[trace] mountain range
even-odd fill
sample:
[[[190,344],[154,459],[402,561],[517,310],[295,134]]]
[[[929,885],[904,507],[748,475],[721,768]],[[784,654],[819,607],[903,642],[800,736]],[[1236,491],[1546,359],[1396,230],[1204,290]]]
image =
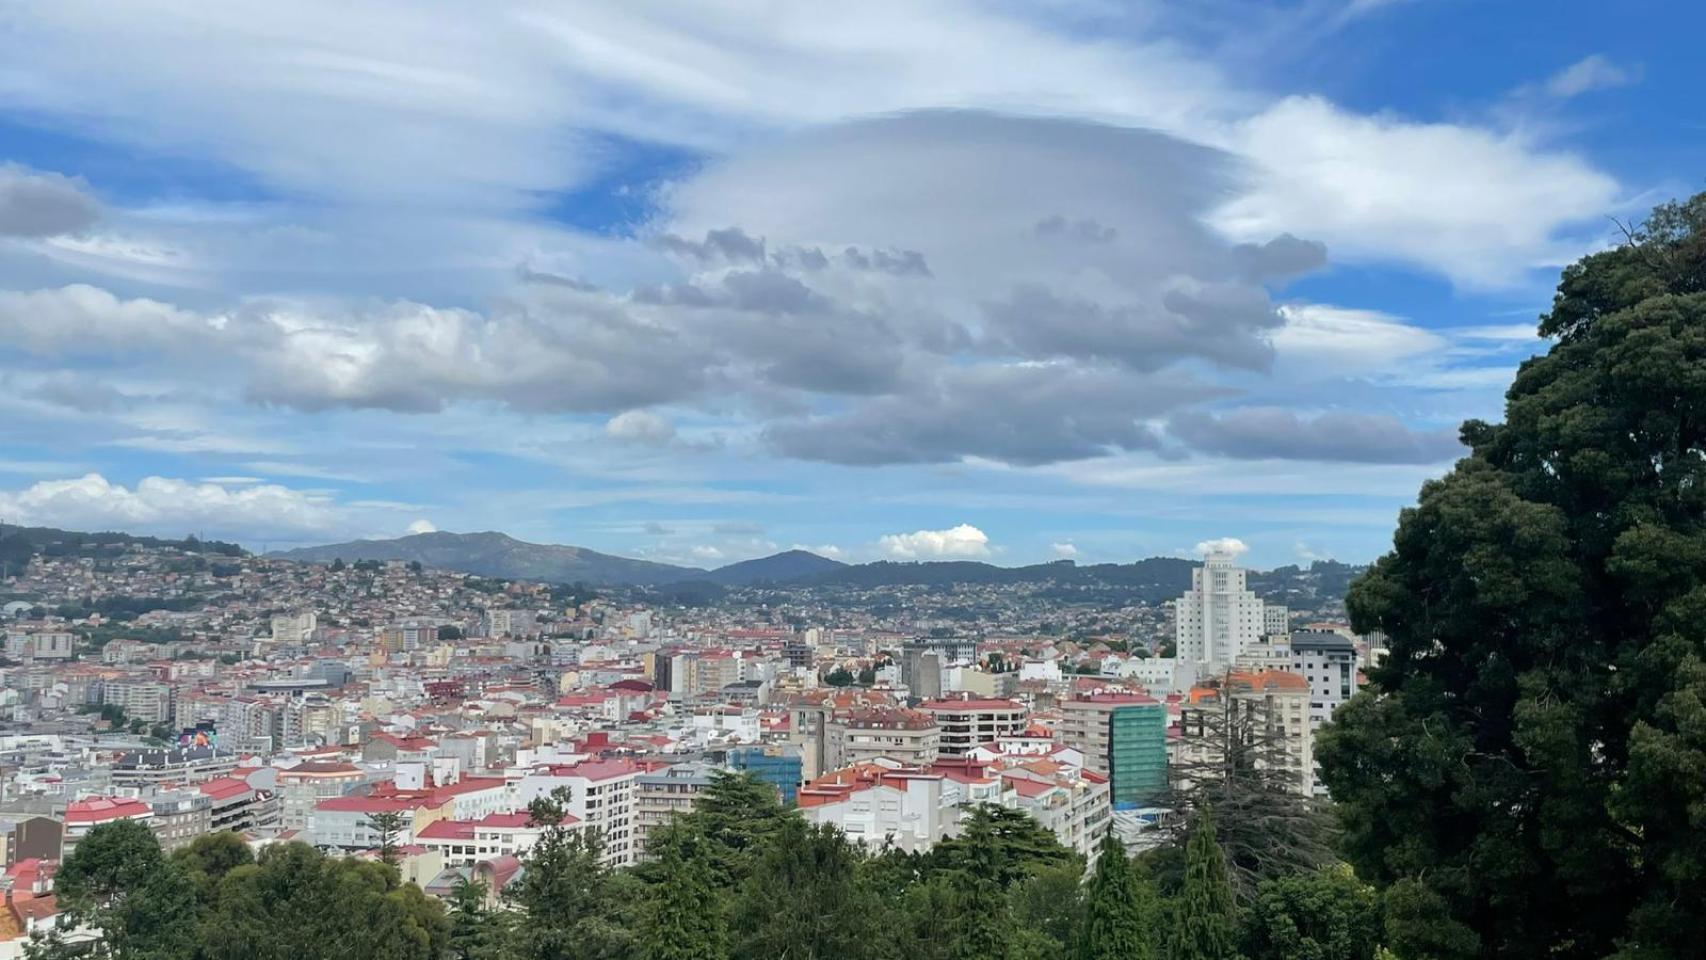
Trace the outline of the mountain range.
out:
[[[1125,564],[1080,565],[1068,560],[1012,568],[974,561],[844,563],[798,549],[709,569],[625,558],[574,546],[526,543],[499,532],[463,533],[433,532],[386,540],[365,540],[272,552],[268,556],[305,562],[410,561],[432,567],[490,577],[653,587],[693,583],[728,588],[771,584],[780,585],[867,588],[902,585],[997,584],[1031,583],[1074,594],[1105,593],[1153,602],[1177,596],[1189,587],[1195,561],[1173,557],[1156,557]],[[1250,573],[1250,588],[1267,598],[1305,608],[1340,598],[1361,567],[1319,560],[1307,568],[1292,566]]]

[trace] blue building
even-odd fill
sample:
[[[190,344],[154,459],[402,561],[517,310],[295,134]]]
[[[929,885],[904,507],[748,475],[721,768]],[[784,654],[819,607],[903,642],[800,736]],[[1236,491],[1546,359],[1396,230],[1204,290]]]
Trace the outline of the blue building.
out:
[[[798,790],[803,774],[803,761],[798,747],[782,745],[753,745],[730,749],[727,754],[727,763],[733,769],[750,774],[759,780],[777,786],[783,805],[791,807],[796,803]]]

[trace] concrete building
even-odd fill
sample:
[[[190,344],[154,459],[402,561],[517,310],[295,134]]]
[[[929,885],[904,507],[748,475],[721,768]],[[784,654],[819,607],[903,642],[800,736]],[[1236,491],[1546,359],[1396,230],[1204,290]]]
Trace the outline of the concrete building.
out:
[[[477,863],[499,857],[519,857],[529,851],[542,835],[545,828],[533,823],[527,811],[510,813],[495,813],[476,820],[443,819],[432,822],[416,833],[413,843],[441,853],[446,866],[471,867]],[[581,821],[570,815],[561,824],[568,829],[579,829]]]
[[[940,727],[940,753],[951,756],[963,755],[979,745],[1024,731],[1029,722],[1029,712],[1023,704],[1013,700],[963,696],[926,701],[919,706],[919,710],[933,717]]]
[[[699,794],[712,784],[717,767],[699,762],[685,762],[639,774],[635,779],[635,828],[638,847],[637,853],[642,859],[653,835],[677,816],[690,812]]]
[[[234,754],[211,747],[192,747],[155,750],[134,751],[123,755],[112,765],[111,776],[114,786],[137,787],[167,783],[195,784],[227,775],[236,767],[237,759]]]
[[[1204,676],[1229,668],[1246,647],[1258,641],[1265,631],[1267,622],[1263,602],[1246,588],[1246,571],[1236,565],[1234,554],[1217,550],[1208,554],[1203,565],[1194,569],[1191,589],[1174,603],[1176,658],[1204,665]]]
[[[172,717],[171,701],[172,689],[166,684],[150,679],[127,679],[109,679],[101,684],[102,703],[122,709],[128,720],[143,720],[150,724],[164,723]]]
[[[877,764],[860,764],[822,776],[799,789],[798,809],[809,822],[836,826],[850,839],[874,851],[889,845],[909,853],[926,851],[949,835],[958,822],[958,809],[944,802],[944,777],[925,773],[915,769],[899,769]]]
[[[310,815],[319,801],[347,795],[369,778],[361,768],[346,762],[308,761],[277,771],[278,792],[281,800],[281,826],[286,830],[304,831],[308,828]]]
[[[1183,763],[1189,766],[1218,763],[1228,735],[1223,731],[1216,733],[1215,724],[1238,723],[1248,738],[1260,738],[1276,748],[1268,751],[1263,766],[1282,765],[1290,774],[1298,792],[1306,796],[1319,792],[1313,757],[1314,726],[1310,720],[1310,691],[1304,678],[1295,672],[1271,670],[1258,673],[1234,671],[1192,689],[1187,703],[1180,711],[1179,738],[1173,745]]]
[[[1351,640],[1337,633],[1311,631],[1292,634],[1290,643],[1294,668],[1309,683],[1310,699],[1310,724],[1317,730],[1330,719],[1334,711],[1354,694],[1358,686],[1357,651]]]
[[[558,787],[567,787],[570,793],[567,810],[581,821],[583,828],[597,831],[604,844],[603,862],[611,867],[632,865],[637,859],[636,816],[636,780],[644,770],[631,759],[587,760],[571,765],[551,766],[527,775],[516,784],[516,806],[523,809],[536,798],[549,795]]]
[[[1115,809],[1135,808],[1156,799],[1167,787],[1167,738],[1168,716],[1166,705],[1148,695],[1132,692],[1108,692],[1082,695],[1062,702],[1061,743],[1083,752],[1087,769],[1110,778],[1110,801]]]
[[[831,771],[886,757],[904,766],[922,766],[933,762],[940,753],[940,727],[929,714],[896,707],[869,707],[838,711],[825,721],[824,766]]]
[[[270,637],[276,642],[303,646],[311,641],[317,628],[317,613],[312,610],[303,610],[291,613],[273,616],[270,621]]]
[[[149,804],[134,798],[114,797],[94,797],[70,802],[67,806],[63,821],[64,827],[62,846],[62,857],[69,857],[81,839],[97,826],[122,820],[134,820],[146,822],[152,829],[153,809]]]

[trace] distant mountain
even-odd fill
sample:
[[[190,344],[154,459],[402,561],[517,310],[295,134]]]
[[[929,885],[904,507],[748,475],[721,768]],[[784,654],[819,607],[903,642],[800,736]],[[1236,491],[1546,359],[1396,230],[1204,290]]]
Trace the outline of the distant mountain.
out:
[[[652,585],[705,577],[705,570],[614,556],[574,546],[527,543],[497,532],[468,533],[433,532],[386,540],[364,540],[274,552],[267,556],[309,562],[376,560],[417,561],[425,566],[489,577],[537,580],[565,583],[581,581],[586,583]]]
[[[789,583],[829,574],[847,567],[844,563],[802,550],[795,549],[761,558],[734,563],[712,570],[700,579],[723,586],[746,586],[763,583]]]

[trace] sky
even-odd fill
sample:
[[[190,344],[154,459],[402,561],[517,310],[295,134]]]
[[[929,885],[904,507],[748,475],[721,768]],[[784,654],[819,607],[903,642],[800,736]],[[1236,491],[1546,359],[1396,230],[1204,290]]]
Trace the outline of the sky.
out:
[[[0,1],[0,522],[225,538],[263,549],[437,530],[483,531],[705,567],[799,547],[844,559],[1126,562],[1236,537],[1254,566],[1378,557],[1389,545],[1397,511],[1462,454],[1456,428],[1466,418],[1497,419],[1515,367],[1548,345],[1533,334],[1563,265],[1609,244],[1656,203],[1706,188],[1706,124],[1698,110],[1706,10],[1683,3],[1480,0],[868,0],[858,3],[225,0],[217,4]]]

